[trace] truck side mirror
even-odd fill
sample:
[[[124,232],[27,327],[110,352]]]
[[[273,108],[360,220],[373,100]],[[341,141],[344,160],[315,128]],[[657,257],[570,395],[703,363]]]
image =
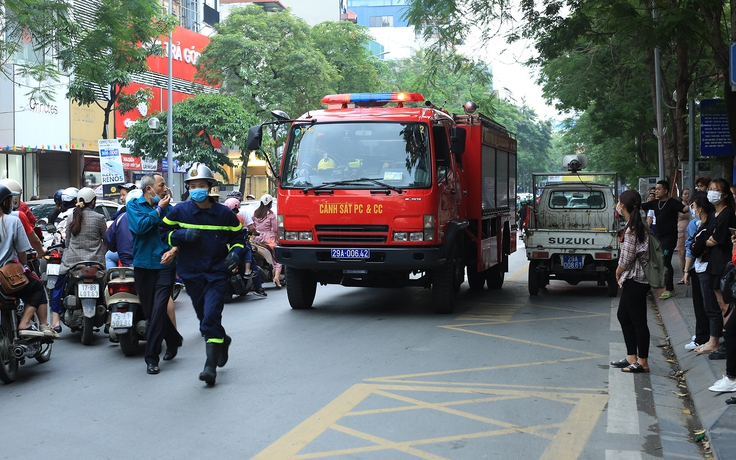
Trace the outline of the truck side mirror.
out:
[[[456,126],[452,128],[450,140],[451,140],[451,146],[450,150],[457,155],[463,154],[465,150],[466,136],[466,131],[462,128]]]
[[[247,141],[246,146],[246,150],[249,151],[260,150],[262,141],[262,125],[256,125],[249,128]]]

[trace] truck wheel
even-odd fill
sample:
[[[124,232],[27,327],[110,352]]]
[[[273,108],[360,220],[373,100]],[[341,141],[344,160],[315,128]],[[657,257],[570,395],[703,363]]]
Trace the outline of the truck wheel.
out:
[[[136,332],[130,329],[122,334],[118,336],[121,350],[125,356],[130,357],[134,356],[138,353],[139,349],[139,340]]]
[[[483,288],[486,280],[483,273],[479,273],[474,265],[472,266],[468,265],[466,268],[468,282],[470,289],[479,290]]]
[[[503,286],[505,272],[502,269],[502,265],[499,263],[485,271],[487,284],[489,289],[499,289]]]
[[[87,345],[91,345],[93,341],[94,323],[94,318],[90,318],[84,317],[83,320],[83,325],[81,331],[81,340],[82,344]]]
[[[289,281],[286,286],[287,290],[287,296],[292,309],[309,309],[313,304],[314,298],[316,293],[317,283],[311,271],[302,269],[288,268],[289,276]]]
[[[607,275],[607,291],[609,297],[616,297],[618,294],[618,284],[615,276],[615,272],[609,272]]]
[[[534,260],[529,262],[528,275],[528,291],[530,295],[534,296],[538,295],[540,286],[540,275],[537,269],[539,262]]]
[[[459,291],[459,286],[457,282],[457,273],[459,268],[462,277],[463,271],[457,253],[457,248],[454,244],[452,248],[447,256],[445,264],[441,267],[435,270],[433,276],[432,289],[433,305],[436,313],[443,314],[450,314],[454,312],[457,292],[456,285]]]

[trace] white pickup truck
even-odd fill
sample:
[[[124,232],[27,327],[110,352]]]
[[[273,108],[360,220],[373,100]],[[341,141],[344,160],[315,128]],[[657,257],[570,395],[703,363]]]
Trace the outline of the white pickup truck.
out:
[[[528,225],[524,238],[529,265],[528,274],[528,289],[530,295],[537,295],[540,288],[549,284],[550,279],[560,279],[576,286],[580,281],[597,281],[599,286],[608,286],[608,296],[617,296],[618,287],[615,275],[619,254],[618,231],[620,227],[618,215],[615,211],[616,198],[614,194],[616,187],[616,177],[614,173],[590,173],[584,175],[575,171],[561,175],[563,180],[559,182],[547,182],[537,200],[533,203]],[[613,176],[612,184],[600,179]],[[542,174],[534,174],[535,190],[537,177]]]

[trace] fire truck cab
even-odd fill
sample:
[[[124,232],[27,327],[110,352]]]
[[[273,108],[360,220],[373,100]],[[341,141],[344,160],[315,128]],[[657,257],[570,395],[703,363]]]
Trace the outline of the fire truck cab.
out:
[[[363,93],[325,96],[326,110],[312,111],[291,122],[279,170],[278,191],[278,243],[275,249],[277,259],[286,266],[288,299],[293,309],[311,308],[318,284],[341,284],[345,286],[378,287],[420,286],[433,289],[433,308],[440,313],[452,313],[467,268],[470,288],[500,288],[508,263],[508,255],[516,249],[515,202],[516,174],[516,142],[508,131],[488,118],[470,113],[455,117],[427,102],[419,93]],[[262,128],[251,128],[247,149],[260,149]]]

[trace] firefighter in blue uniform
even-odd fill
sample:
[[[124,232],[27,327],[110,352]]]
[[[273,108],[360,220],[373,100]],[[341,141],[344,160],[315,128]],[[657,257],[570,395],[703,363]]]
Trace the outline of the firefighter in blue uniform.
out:
[[[159,227],[162,239],[170,245],[179,247],[177,271],[187,290],[200,323],[200,330],[206,342],[206,363],[198,378],[210,385],[215,385],[216,367],[224,367],[228,358],[228,349],[232,339],[226,334],[221,322],[227,281],[233,270],[237,268],[245,242],[242,226],[234,213],[209,195],[210,188],[217,184],[210,168],[200,163],[195,163],[187,173],[185,181],[190,199],[176,205],[162,221]]]

